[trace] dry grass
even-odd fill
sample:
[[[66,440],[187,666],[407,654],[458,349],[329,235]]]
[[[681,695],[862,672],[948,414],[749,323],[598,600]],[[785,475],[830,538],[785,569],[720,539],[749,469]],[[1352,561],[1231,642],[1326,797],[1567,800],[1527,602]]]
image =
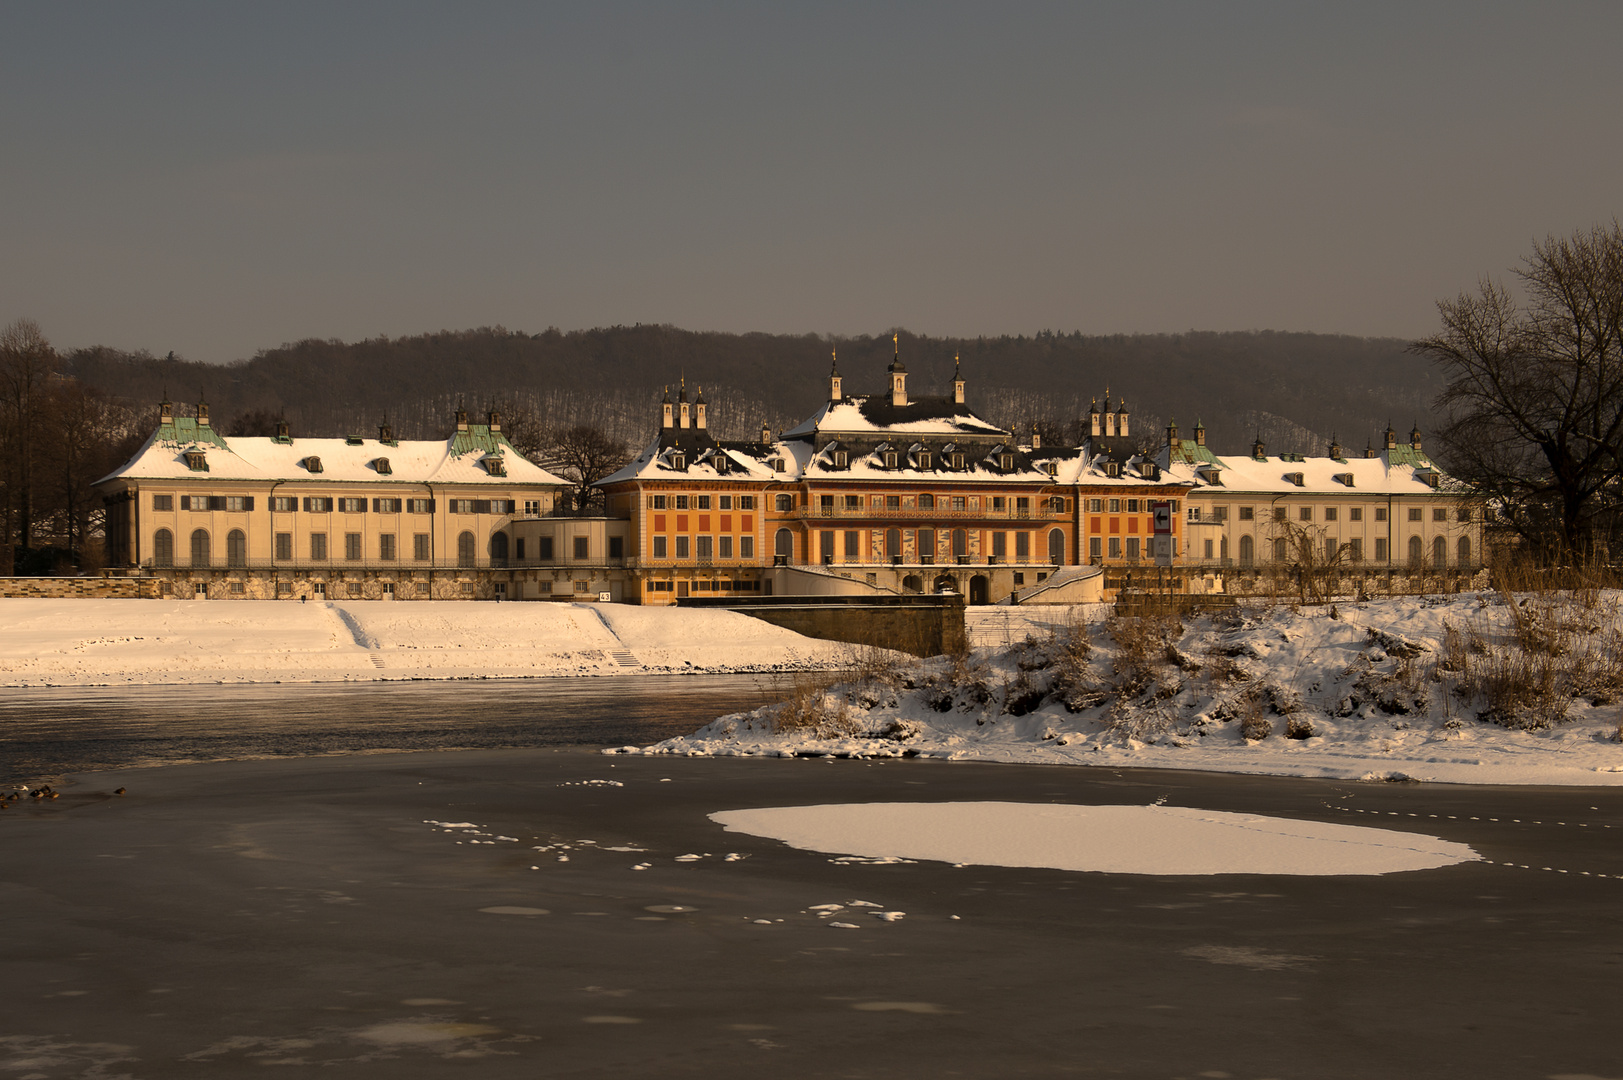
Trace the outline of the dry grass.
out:
[[[793,691],[772,717],[774,731],[780,734],[799,733],[819,738],[851,737],[860,734],[861,726],[852,715],[848,704],[843,700],[837,700],[828,692],[832,684],[832,677],[804,674],[796,677]]]

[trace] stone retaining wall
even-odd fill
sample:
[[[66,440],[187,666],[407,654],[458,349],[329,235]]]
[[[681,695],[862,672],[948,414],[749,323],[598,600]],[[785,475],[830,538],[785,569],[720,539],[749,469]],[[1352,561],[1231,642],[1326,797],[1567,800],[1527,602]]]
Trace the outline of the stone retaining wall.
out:
[[[42,577],[36,578],[0,577],[0,597],[15,598],[160,598],[160,583],[152,578],[110,577]]]

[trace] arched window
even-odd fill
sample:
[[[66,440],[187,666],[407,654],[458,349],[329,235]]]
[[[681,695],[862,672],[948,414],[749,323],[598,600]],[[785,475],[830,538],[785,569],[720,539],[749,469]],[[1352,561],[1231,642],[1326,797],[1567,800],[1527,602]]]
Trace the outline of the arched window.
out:
[[[899,558],[902,554],[902,543],[901,530],[892,528],[886,531],[886,554],[888,558]]]
[[[1412,536],[1408,544],[1408,556],[1411,567],[1419,568],[1422,564],[1423,558],[1423,542],[1419,536]]]
[[[1436,536],[1433,542],[1433,563],[1435,569],[1444,569],[1447,565],[1447,542],[1443,536]]]
[[[476,564],[476,543],[474,535],[471,531],[464,531],[458,537],[458,567],[463,568],[473,568]]]
[[[191,566],[196,567],[209,567],[211,555],[210,548],[210,537],[207,531],[203,529],[197,529],[191,535]]]
[[[786,528],[779,528],[775,536],[775,555],[789,559],[793,557],[794,541],[792,532]]]
[[[505,563],[508,558],[509,546],[508,534],[503,531],[498,531],[491,536],[490,543],[490,556],[493,564]]]
[[[962,557],[967,556],[967,532],[963,529],[953,529],[952,534],[952,552],[955,557]]]
[[[1285,538],[1280,537],[1273,540],[1273,559],[1281,563],[1287,559],[1287,542]]]
[[[174,563],[174,540],[171,531],[165,528],[157,530],[154,535],[153,556],[153,566],[158,567],[172,567]]]
[[[1239,561],[1241,566],[1250,566],[1254,564],[1254,539],[1249,535],[1244,535],[1240,537],[1239,548]]]
[[[239,529],[233,529],[228,533],[227,544],[227,562],[229,567],[236,568],[245,568],[247,564],[247,549],[245,533]]]
[[[1048,536],[1048,542],[1049,562],[1056,565],[1064,564],[1065,544],[1065,536],[1063,531],[1059,529],[1052,529]]]
[[[1461,536],[1458,540],[1457,545],[1457,553],[1458,565],[1461,567],[1468,567],[1471,560],[1471,541],[1469,537],[1465,536]]]

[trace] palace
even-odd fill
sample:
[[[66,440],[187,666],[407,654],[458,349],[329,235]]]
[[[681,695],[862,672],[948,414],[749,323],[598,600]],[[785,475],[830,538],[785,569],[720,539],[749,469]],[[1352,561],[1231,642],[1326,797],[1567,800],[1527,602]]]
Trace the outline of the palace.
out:
[[[1418,429],[1403,446],[1389,428],[1384,447],[1349,459],[1333,441],[1325,458],[1268,454],[1260,439],[1248,457],[1219,457],[1208,450],[1202,424],[1185,440],[1172,423],[1164,440],[1135,438],[1125,402],[1093,403],[1080,447],[1047,447],[992,424],[969,407],[964,376],[955,368],[950,394],[914,395],[898,349],[881,393],[849,394],[832,364],[826,399],[805,421],[775,436],[765,425],[756,440],[717,440],[701,388],[691,401],[684,381],[660,403],[658,429],[641,454],[602,481],[606,511],[595,518],[554,512],[566,481],[524,458],[502,435],[499,416],[471,425],[463,411],[446,441],[399,442],[384,425],[376,439],[294,439],[283,425],[275,438],[224,438],[210,427],[206,404],[185,419],[164,402],[158,430],[131,462],[97,484],[108,508],[109,564],[158,576],[170,596],[604,600],[659,605],[687,596],[961,594],[971,603],[1089,603],[1146,587],[1199,594],[1277,590],[1281,574],[1333,573],[1342,587],[1377,593],[1458,583],[1482,568],[1481,516],[1470,491],[1448,477],[1423,453]],[[1152,547],[1156,506],[1163,508],[1163,560]]]

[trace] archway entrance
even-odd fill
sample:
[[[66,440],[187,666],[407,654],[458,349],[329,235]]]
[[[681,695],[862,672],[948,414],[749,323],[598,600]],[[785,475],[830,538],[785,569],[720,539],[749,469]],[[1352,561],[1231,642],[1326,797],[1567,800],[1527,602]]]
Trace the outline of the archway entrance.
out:
[[[987,576],[977,574],[970,579],[969,588],[968,603],[974,605],[983,605],[988,603],[989,583]]]
[[[910,574],[904,577],[902,583],[902,587],[905,592],[914,593],[918,593],[922,591],[922,581],[919,576]]]
[[[932,585],[932,590],[936,593],[957,593],[958,589],[955,579],[950,575],[946,574],[942,574],[937,576]]]

